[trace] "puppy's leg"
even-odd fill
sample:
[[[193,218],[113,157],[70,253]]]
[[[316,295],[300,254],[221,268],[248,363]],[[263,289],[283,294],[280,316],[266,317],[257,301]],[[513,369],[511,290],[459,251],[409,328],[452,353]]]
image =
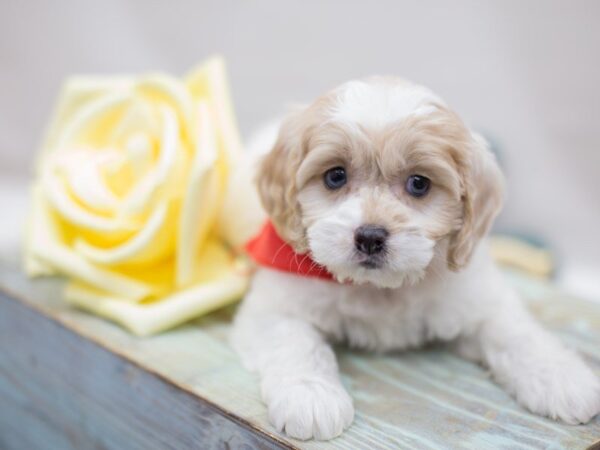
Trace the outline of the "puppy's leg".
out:
[[[261,378],[262,397],[268,407],[269,421],[280,431],[284,431],[289,436],[303,440],[313,438],[324,440],[334,438],[352,423],[354,411],[351,399],[339,380],[338,369],[334,353],[322,335],[311,325],[301,320],[278,314],[250,313],[242,308],[235,322],[232,343],[248,368],[258,371]]]
[[[517,401],[532,412],[572,424],[586,423],[600,411],[600,381],[577,354],[563,346],[554,336],[542,329],[528,313],[512,292],[507,292],[505,300],[494,312],[482,322],[477,332],[469,336],[460,338],[457,343],[457,351],[468,359],[480,361],[489,367],[495,379],[516,397]]]

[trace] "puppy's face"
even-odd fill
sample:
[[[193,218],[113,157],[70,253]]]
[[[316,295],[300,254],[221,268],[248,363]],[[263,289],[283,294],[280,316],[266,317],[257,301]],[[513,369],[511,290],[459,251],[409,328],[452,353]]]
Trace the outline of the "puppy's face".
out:
[[[339,279],[359,283],[369,282],[380,287],[396,287],[421,280],[434,260],[440,260],[454,270],[466,265],[475,244],[487,231],[501,204],[501,176],[494,158],[481,140],[472,134],[443,102],[427,89],[396,79],[376,78],[365,81],[350,82],[318,99],[314,104],[290,117],[282,127],[277,144],[263,162],[258,180],[262,201],[280,234],[300,252],[310,252],[314,260],[324,266]]]

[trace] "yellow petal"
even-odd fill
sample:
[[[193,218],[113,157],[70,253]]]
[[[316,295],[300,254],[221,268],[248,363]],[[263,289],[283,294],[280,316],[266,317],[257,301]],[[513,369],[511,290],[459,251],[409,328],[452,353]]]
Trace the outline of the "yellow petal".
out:
[[[217,171],[215,167],[218,155],[214,126],[206,102],[200,102],[197,109],[196,122],[197,135],[195,136],[196,148],[182,207],[178,233],[178,240],[176,261],[177,265],[176,284],[180,287],[191,283],[195,274],[198,270],[200,246],[204,241],[216,216],[218,203],[221,197],[219,190],[220,185]]]
[[[143,132],[150,135],[154,135],[160,133],[160,120],[157,118],[152,105],[140,98],[134,97],[129,104],[121,119],[110,132],[107,137],[108,145],[119,145],[132,134]]]
[[[72,78],[65,86],[44,142],[38,169],[39,181],[26,251],[26,265],[30,273],[60,273],[71,279],[68,296],[76,304],[121,323],[141,335],[164,329],[226,304],[240,297],[246,287],[248,275],[236,265],[229,249],[214,236],[218,210],[221,204],[229,165],[239,154],[240,144],[222,59],[213,58],[182,81],[169,75],[153,74],[137,77]]]
[[[24,262],[24,269],[27,276],[31,277],[35,277],[56,275],[55,269],[51,266],[38,259],[34,254],[29,253]]]
[[[200,315],[205,314],[227,305],[239,299],[247,287],[248,278],[246,274],[233,264],[226,274],[209,282],[197,285],[163,298],[159,301],[148,304],[134,304],[128,303],[121,297],[108,294],[77,282],[70,283],[66,292],[66,299],[72,304],[113,321],[121,325],[137,335],[144,336],[160,332],[180,324]]]
[[[126,230],[135,230],[138,225],[124,218],[109,218],[97,215],[85,209],[72,199],[65,187],[63,183],[56,174],[49,174],[43,176],[42,183],[45,191],[46,197],[49,202],[64,219],[76,226],[99,232],[108,233]]]
[[[121,212],[124,217],[138,213],[153,199],[160,187],[164,188],[173,167],[177,160],[177,152],[179,144],[179,129],[176,116],[174,110],[164,105],[160,110],[163,124],[162,136],[160,140],[161,147],[156,167],[150,172],[135,186],[130,194],[124,199]]]
[[[114,127],[120,117],[117,113],[132,99],[130,91],[115,91],[100,97],[94,101],[81,107],[73,116],[70,121],[66,122],[57,137],[55,145],[57,150],[63,150],[79,144],[83,142],[88,145],[98,145],[102,146],[106,144],[107,131]]]
[[[48,152],[54,151],[57,147],[57,143],[66,125],[73,120],[73,116],[79,113],[82,107],[87,104],[112,91],[126,91],[131,85],[131,81],[123,77],[72,77],[65,82],[61,89],[59,96],[59,100],[45,133],[42,149],[37,162],[37,169],[41,170],[43,163]]]
[[[125,300],[131,302],[139,302],[146,298],[152,294],[152,290],[149,286],[114,272],[95,266],[79,255],[75,253],[69,248],[65,246],[51,242],[49,242],[44,245],[35,247],[35,253],[36,257],[51,265],[59,272],[67,275],[75,279],[81,280],[95,287],[105,289],[109,292],[120,295]]]
[[[222,202],[220,206],[216,229],[220,230],[219,234],[230,246],[238,251],[242,251],[246,243],[259,232],[267,217],[261,203],[255,183],[257,157],[253,154],[242,154],[236,163],[231,166]]]
[[[160,260],[173,251],[174,243],[174,234],[172,230],[175,225],[175,217],[177,213],[176,205],[161,202],[153,211],[149,219],[139,232],[130,239],[119,245],[106,248],[95,246],[82,239],[75,239],[74,251],[81,254],[93,263],[110,266],[119,264],[136,265],[149,264]]]
[[[143,77],[139,80],[136,86],[136,91],[149,98],[152,103],[159,104],[167,104],[176,111],[179,121],[183,124],[182,129],[186,131],[191,120],[193,106],[185,85],[173,77],[162,74],[152,74]]]
[[[241,141],[234,113],[233,104],[231,98],[224,60],[220,57],[214,56],[201,65],[190,72],[185,78],[187,86],[194,98],[199,99],[203,98],[208,99],[211,108],[215,111],[217,126],[219,132],[218,136],[225,152],[228,161],[235,161],[241,151]]]
[[[134,176],[139,180],[150,169],[152,162],[153,145],[148,135],[140,132],[131,135],[125,145],[129,163],[132,167]]]
[[[64,162],[60,167],[61,171],[64,172],[66,180],[70,190],[80,203],[90,209],[96,211],[103,213],[108,213],[113,212],[120,201],[109,188],[105,182],[103,171],[105,166],[109,164],[119,156],[114,149],[107,149],[99,152],[88,149],[70,152],[68,155],[63,155]]]
[[[40,260],[35,253],[36,246],[50,239],[55,239],[56,233],[55,227],[48,221],[43,198],[40,187],[36,185],[31,187],[30,198],[30,207],[25,235],[24,250],[24,268],[27,275],[31,277],[47,275],[54,275],[56,272],[52,266]]]
[[[194,283],[200,283],[209,282],[210,280],[221,277],[225,273],[232,264],[238,264],[231,251],[220,241],[213,237],[211,237],[206,240],[198,257],[197,271],[194,275]]]
[[[31,228],[28,249],[29,257],[39,261],[51,267],[57,272],[66,274],[74,278],[82,280],[89,284],[123,296],[132,302],[140,301],[152,294],[149,286],[117,273],[95,266],[63,244],[60,235],[52,218],[47,204],[39,186],[34,189],[33,199],[35,215],[30,222]]]

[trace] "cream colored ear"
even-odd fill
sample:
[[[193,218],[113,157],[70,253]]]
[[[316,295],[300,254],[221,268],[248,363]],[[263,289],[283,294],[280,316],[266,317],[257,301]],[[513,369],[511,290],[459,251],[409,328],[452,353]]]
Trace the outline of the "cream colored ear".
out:
[[[451,238],[448,250],[448,265],[451,270],[458,270],[462,268],[468,263],[475,248],[480,239],[487,234],[503,203],[504,185],[503,177],[495,157],[489,148],[487,143],[481,136],[473,134],[470,149],[465,153],[466,157],[462,162],[463,204],[463,219],[461,227]]]
[[[296,173],[304,154],[303,148],[304,144],[303,128],[301,124],[301,113],[295,113],[286,119],[281,127],[278,138],[272,150],[264,157],[258,170],[257,179],[258,192],[263,206],[281,237],[293,246],[296,251],[301,253],[307,250],[305,231],[301,222],[300,206],[297,200]]]

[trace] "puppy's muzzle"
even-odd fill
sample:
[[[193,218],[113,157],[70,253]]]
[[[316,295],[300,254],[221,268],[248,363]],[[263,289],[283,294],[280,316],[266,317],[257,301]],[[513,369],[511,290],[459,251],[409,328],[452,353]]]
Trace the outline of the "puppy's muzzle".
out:
[[[385,251],[386,241],[390,233],[385,228],[375,225],[363,225],[356,229],[354,237],[355,245],[356,250],[365,255],[370,257],[378,255]]]

